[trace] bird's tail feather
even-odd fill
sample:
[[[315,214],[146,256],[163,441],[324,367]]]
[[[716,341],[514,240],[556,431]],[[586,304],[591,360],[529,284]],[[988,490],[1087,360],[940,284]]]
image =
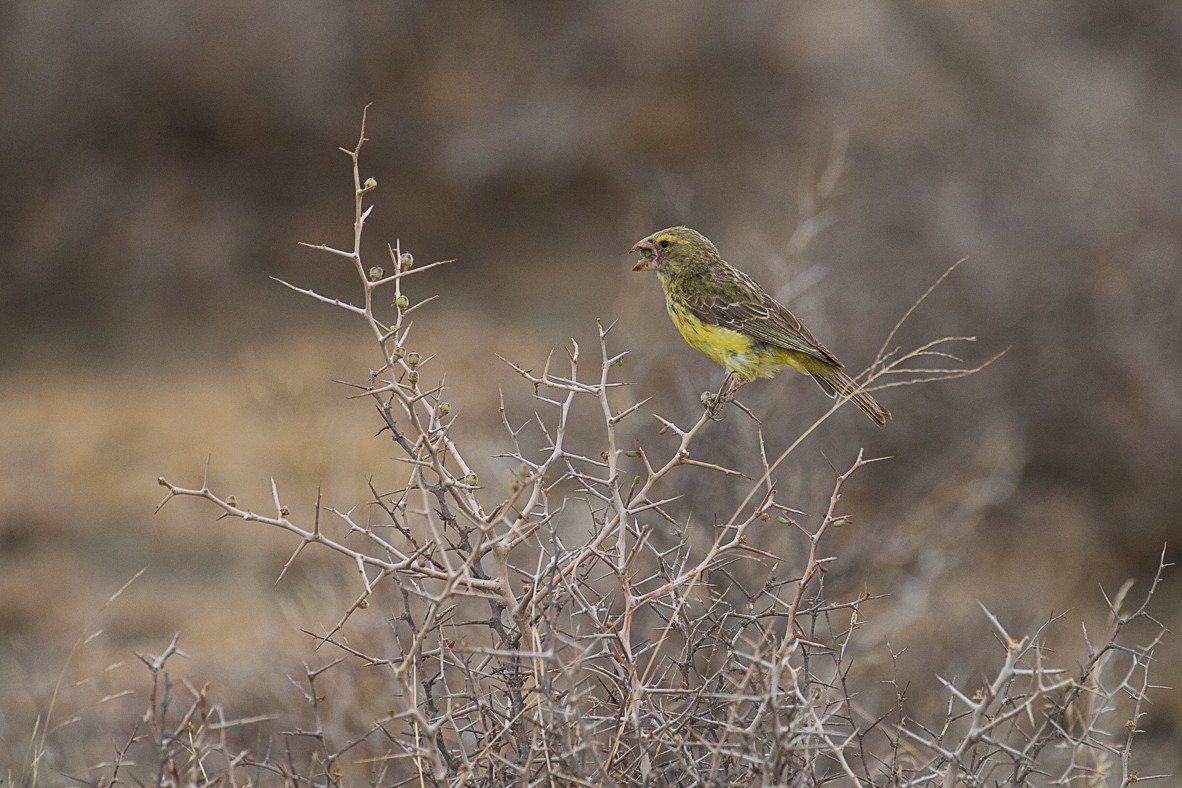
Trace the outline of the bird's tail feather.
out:
[[[880,426],[884,426],[891,417],[891,413],[879,403],[842,370],[834,367],[829,367],[823,370],[814,371],[810,369],[810,374],[825,391],[832,397],[845,396]]]

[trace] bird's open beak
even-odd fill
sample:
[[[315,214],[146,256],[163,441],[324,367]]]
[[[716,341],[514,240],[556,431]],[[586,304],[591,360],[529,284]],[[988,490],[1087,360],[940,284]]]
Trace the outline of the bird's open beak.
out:
[[[642,259],[634,266],[633,271],[650,271],[658,269],[659,257],[657,248],[650,238],[646,238],[634,245],[630,251],[633,253],[639,253]]]

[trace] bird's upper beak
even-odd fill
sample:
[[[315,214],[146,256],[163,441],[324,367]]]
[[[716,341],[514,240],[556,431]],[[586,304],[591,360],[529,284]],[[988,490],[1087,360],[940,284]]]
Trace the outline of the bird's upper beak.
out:
[[[632,253],[639,253],[642,259],[634,266],[633,271],[650,271],[658,269],[659,257],[659,253],[658,248],[649,237],[642,240],[635,244],[630,251]]]

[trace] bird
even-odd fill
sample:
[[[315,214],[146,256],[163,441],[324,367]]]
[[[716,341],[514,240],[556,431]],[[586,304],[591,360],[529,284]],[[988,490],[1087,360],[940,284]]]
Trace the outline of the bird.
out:
[[[732,399],[738,388],[757,378],[769,378],[786,365],[811,376],[830,397],[846,397],[881,427],[892,415],[843,370],[843,365],[797,318],[749,276],[722,259],[715,244],[695,229],[679,226],[658,231],[636,243],[630,252],[641,255],[633,271],[656,271],[663,290],[668,314],[686,342],[723,367],[728,372],[712,408]]]

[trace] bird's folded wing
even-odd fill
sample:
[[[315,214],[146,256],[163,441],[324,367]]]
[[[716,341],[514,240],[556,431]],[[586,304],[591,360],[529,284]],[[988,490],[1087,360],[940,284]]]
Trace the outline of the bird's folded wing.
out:
[[[740,332],[756,340],[814,356],[838,367],[843,366],[802,324],[793,314],[772,298],[765,296],[762,303],[748,301],[733,303],[722,297],[697,295],[687,297],[689,305],[699,319],[709,324],[714,324]]]

